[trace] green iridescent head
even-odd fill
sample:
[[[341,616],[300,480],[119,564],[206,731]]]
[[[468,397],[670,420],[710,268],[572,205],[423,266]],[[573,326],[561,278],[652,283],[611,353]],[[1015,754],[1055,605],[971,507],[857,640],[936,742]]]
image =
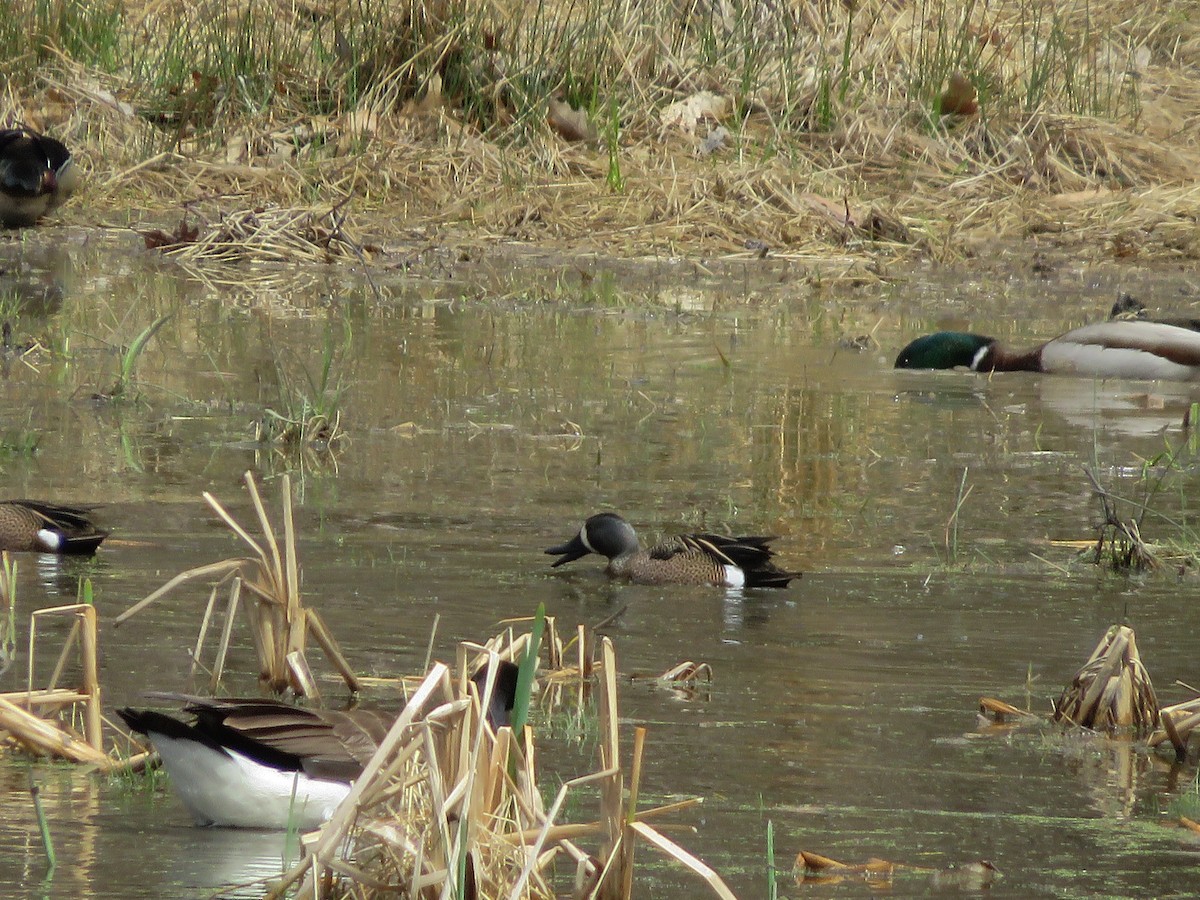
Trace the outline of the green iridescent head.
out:
[[[980,351],[994,343],[994,338],[963,332],[939,332],[915,339],[901,351],[895,362],[895,368],[922,369],[951,369],[959,366],[970,367],[981,356]]]

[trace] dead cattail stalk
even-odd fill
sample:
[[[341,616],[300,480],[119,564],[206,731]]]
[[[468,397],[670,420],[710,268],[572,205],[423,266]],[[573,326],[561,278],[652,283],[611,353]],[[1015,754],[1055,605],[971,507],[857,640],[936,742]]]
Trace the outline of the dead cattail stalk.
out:
[[[1055,705],[1054,720],[1099,730],[1130,727],[1137,734],[1148,732],[1158,722],[1158,704],[1150,678],[1141,662],[1132,629],[1125,626],[1113,626],[1100,641],[1092,655],[1063,692]]]
[[[291,502],[290,479],[285,475],[281,480],[284,537],[282,550],[253,477],[249,471],[243,476],[262,531],[262,543],[254,539],[209,492],[202,495],[213,510],[253,551],[254,557],[228,559],[182,572],[118,616],[114,624],[119,625],[173,589],[189,581],[215,577],[219,583],[232,579],[229,607],[213,673],[214,687],[221,675],[233,620],[243,587],[255,601],[245,608],[253,642],[259,658],[260,679],[276,692],[290,688],[300,694],[305,689],[292,674],[302,670],[287,660],[295,654],[304,655],[307,636],[311,634],[352,692],[357,692],[361,685],[323,620],[301,602],[300,575]],[[193,668],[198,664],[215,594],[203,618],[193,657]]]
[[[519,900],[556,896],[547,865],[563,854],[574,863],[581,886],[628,897],[633,894],[632,849],[635,836],[699,873],[720,897],[733,897],[713,871],[650,827],[645,820],[691,805],[686,803],[640,812],[636,807],[645,733],[635,736],[632,795],[627,805],[619,790],[624,777],[618,760],[615,652],[607,638],[601,647],[606,675],[600,727],[608,742],[604,753],[614,764],[564,782],[547,810],[538,787],[534,731],[527,725],[524,742],[517,741],[508,726],[494,733],[485,720],[501,659],[520,659],[530,637],[508,635],[486,642],[486,658],[481,658],[480,645],[460,644],[455,678],[444,664],[435,664],[416,690],[347,798],[318,836],[304,841],[305,857],[274,886],[269,896],[382,898],[397,895],[426,897],[462,895]],[[571,792],[598,784],[604,796],[599,820],[576,823],[558,822]],[[595,857],[572,842],[596,838],[608,847],[597,865]],[[483,663],[489,667],[481,683],[471,678]]]
[[[108,761],[103,752],[101,690],[98,674],[98,638],[95,606],[81,603],[35,610],[31,616],[28,655],[27,685],[25,691],[0,695],[0,728],[8,730],[17,741],[35,751],[108,768]],[[74,620],[59,655],[48,688],[37,690],[33,687],[38,620],[49,615],[71,615]],[[40,707],[51,712],[67,706],[81,705],[84,709],[84,741],[80,740],[67,725],[55,723],[33,714],[33,708]],[[78,690],[57,689],[57,683],[65,668],[72,648],[78,646],[81,672],[81,686]]]

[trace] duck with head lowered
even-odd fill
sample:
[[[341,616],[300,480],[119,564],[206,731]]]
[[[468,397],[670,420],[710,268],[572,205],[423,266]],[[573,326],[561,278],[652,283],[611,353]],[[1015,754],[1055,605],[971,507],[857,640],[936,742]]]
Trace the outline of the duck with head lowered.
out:
[[[1174,325],[1138,319],[1108,321],[1076,328],[1032,349],[1017,352],[1004,347],[993,338],[968,332],[940,332],[917,338],[901,351],[894,364],[897,369],[947,369],[963,367],[979,372],[1027,371],[1095,378],[1118,378],[1147,380],[1200,381],[1200,332]]]
[[[26,128],[0,129],[0,223],[9,228],[30,226],[65,202],[77,187],[79,180],[78,172],[70,153],[60,141]]]
[[[159,754],[174,789],[199,826],[310,830],[324,823],[345,797],[395,722],[396,714],[367,709],[330,710],[296,706],[279,700],[260,698],[209,698],[173,693],[150,693],[152,699],[181,702],[192,722],[151,709],[123,707],[116,710],[131,731],[146,735]],[[502,660],[494,677],[490,696],[486,692],[489,670],[486,666],[471,676],[481,701],[487,707],[481,712],[493,731],[509,725],[517,688],[518,665]]]
[[[0,549],[12,552],[35,552],[55,554],[92,554],[108,535],[107,531],[96,526],[91,519],[92,506],[72,506],[25,499],[0,501]]]
[[[728,587],[785,587],[802,573],[782,570],[771,560],[775,552],[768,546],[774,538],[769,536],[748,536],[732,537],[705,533],[678,535],[643,550],[632,526],[616,513],[606,512],[589,517],[573,540],[545,550],[546,554],[560,556],[551,566],[556,567],[594,553],[608,558],[607,572],[611,577],[626,579],[639,584],[697,584]]]

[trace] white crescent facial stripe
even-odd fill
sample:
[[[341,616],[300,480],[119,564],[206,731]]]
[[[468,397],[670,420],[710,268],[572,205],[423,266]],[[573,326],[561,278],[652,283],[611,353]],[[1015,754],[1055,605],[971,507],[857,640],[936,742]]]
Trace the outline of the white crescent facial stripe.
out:
[[[588,540],[587,535],[587,530],[586,525],[579,531],[579,536],[581,541],[587,550],[592,553],[596,553],[595,549]]]

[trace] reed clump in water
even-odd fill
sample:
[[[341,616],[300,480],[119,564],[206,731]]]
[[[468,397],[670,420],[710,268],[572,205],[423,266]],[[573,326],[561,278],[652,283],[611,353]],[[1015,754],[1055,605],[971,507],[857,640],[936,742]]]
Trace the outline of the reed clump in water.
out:
[[[600,759],[597,771],[566,781],[547,809],[538,785],[534,729],[527,727],[490,729],[484,717],[491,685],[486,679],[478,696],[469,676],[486,664],[493,673],[500,658],[525,660],[529,637],[504,640],[502,635],[478,653],[463,645],[456,676],[445,664],[436,663],[417,688],[350,794],[321,832],[305,837],[303,859],[272,888],[268,896],[382,898],[396,895],[543,898],[562,896],[553,883],[565,873],[574,883],[575,897],[632,898],[635,839],[657,849],[697,874],[717,897],[734,897],[715,872],[648,824],[664,814],[699,803],[693,799],[654,809],[638,810],[645,730],[638,728],[628,769],[619,756],[615,652],[608,638],[601,640],[599,661],[547,675],[560,684],[586,670],[599,674]],[[599,793],[600,810],[592,820],[576,824],[561,820],[568,795]],[[581,849],[589,841],[599,845],[592,852]]]
[[[36,609],[31,615],[27,651],[27,681],[25,690],[0,694],[0,733],[6,734],[9,741],[25,751],[92,765],[106,771],[111,761],[103,747],[101,696],[98,665],[99,645],[96,608],[91,601],[90,581],[81,586],[81,603]],[[65,616],[73,619],[52,672],[45,686],[34,687],[35,660],[37,656],[37,626],[40,621]],[[3,630],[4,669],[9,668],[16,657],[15,600],[15,564],[6,550],[0,556],[0,603],[8,609]],[[73,651],[78,653],[79,687],[59,687]]]
[[[0,25],[0,67],[8,84],[0,115],[50,131],[71,145],[88,177],[79,198],[62,212],[68,221],[95,221],[106,208],[134,220],[176,221],[180,205],[213,207],[203,252],[272,260],[285,243],[300,258],[353,261],[360,254],[318,219],[344,202],[348,220],[391,241],[496,244],[514,241],[624,255],[716,252],[748,258],[770,254],[841,263],[925,255],[941,259],[979,257],[999,239],[1037,239],[1040,249],[1119,259],[1195,258],[1200,252],[1194,224],[1193,174],[1200,165],[1199,77],[1192,64],[1200,39],[1200,20],[1133,0],[1003,0],[993,3],[849,3],[685,2],[594,4],[521,0],[262,4],[248,0],[196,0],[79,4],[35,0],[16,6]],[[229,227],[260,208],[290,220],[287,240],[262,241],[262,228]],[[858,265],[853,277],[868,278],[878,270]]]
[[[1095,730],[1124,730],[1145,735],[1158,724],[1159,707],[1150,677],[1141,661],[1133,630],[1125,626],[1112,626],[1100,641],[1088,661],[1077,673],[1055,703],[1053,721],[1072,724]]]
[[[260,682],[277,693],[290,689],[299,696],[314,696],[317,686],[308,670],[305,652],[308,638],[313,637],[352,692],[358,692],[358,680],[319,613],[300,601],[300,573],[291,503],[290,478],[285,474],[280,481],[282,504],[283,541],[277,538],[251,472],[243,476],[262,530],[262,543],[256,540],[207,492],[202,495],[227,526],[254,550],[251,557],[226,559],[181,573],[115,618],[118,626],[183,583],[201,579],[215,579],[192,656],[192,675],[199,663],[206,635],[218,605],[218,590],[228,584],[229,596],[225,609],[223,630],[211,670],[212,690],[219,683],[243,588],[249,592],[253,601],[244,607],[260,666]]]

